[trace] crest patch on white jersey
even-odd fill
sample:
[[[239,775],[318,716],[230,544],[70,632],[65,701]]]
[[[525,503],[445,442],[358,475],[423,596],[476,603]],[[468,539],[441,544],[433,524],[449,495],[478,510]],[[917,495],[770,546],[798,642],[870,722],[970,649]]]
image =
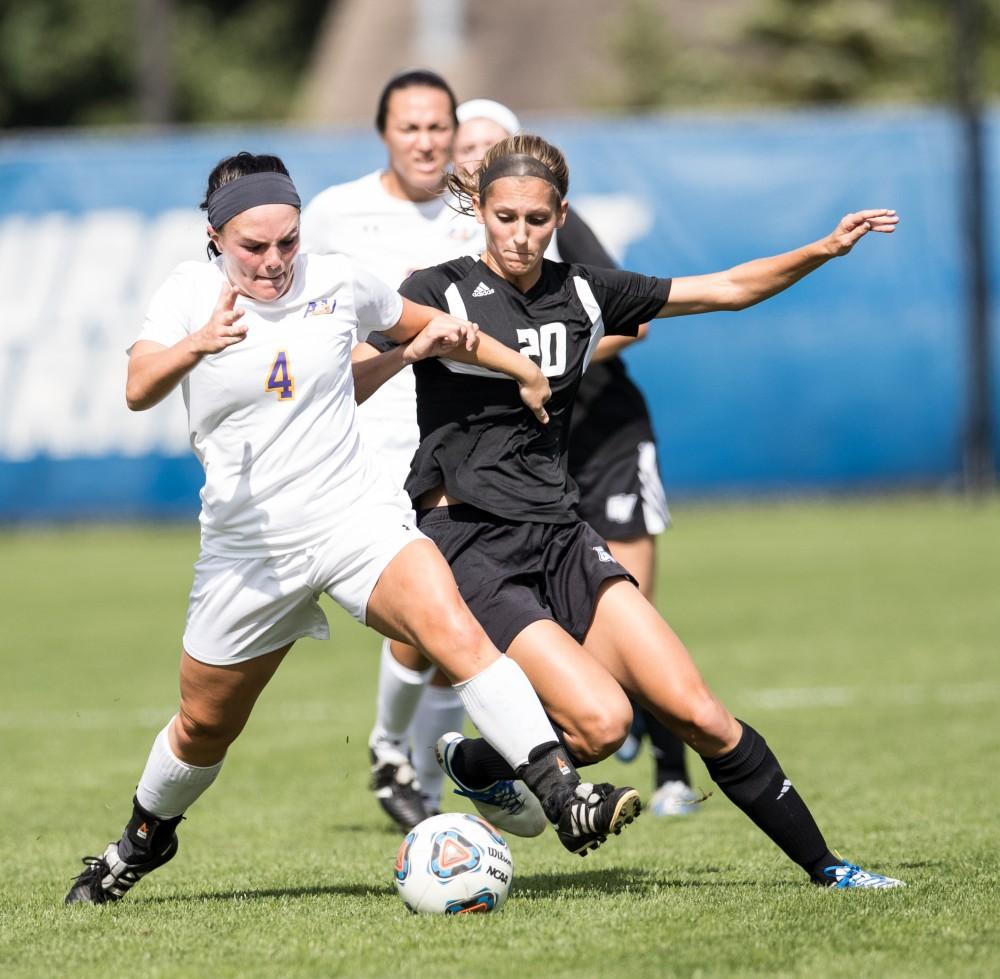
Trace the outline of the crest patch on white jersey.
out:
[[[303,316],[329,315],[333,313],[336,306],[336,299],[321,299],[310,301],[307,305]]]

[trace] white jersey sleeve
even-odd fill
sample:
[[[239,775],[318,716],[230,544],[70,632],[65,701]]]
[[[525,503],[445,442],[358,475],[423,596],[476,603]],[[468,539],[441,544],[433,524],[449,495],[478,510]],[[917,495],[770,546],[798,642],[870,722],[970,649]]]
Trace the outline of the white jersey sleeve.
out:
[[[403,311],[403,299],[398,292],[370,273],[355,265],[353,272],[353,287],[355,310],[358,325],[357,334],[358,341],[364,341],[371,332],[390,329],[398,323]]]
[[[154,295],[147,310],[145,319],[136,341],[149,340],[169,348],[193,332],[190,319],[190,266],[197,263],[186,262],[176,267]]]

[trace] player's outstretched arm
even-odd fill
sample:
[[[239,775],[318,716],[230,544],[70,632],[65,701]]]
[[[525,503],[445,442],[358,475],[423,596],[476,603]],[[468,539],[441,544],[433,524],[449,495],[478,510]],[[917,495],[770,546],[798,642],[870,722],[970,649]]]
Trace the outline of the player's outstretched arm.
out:
[[[848,254],[856,243],[869,232],[891,234],[900,220],[893,209],[871,209],[845,215],[829,235],[815,242],[776,256],[754,260],[717,273],[673,278],[669,298],[658,314],[659,318],[726,310],[740,310],[761,302],[786,289],[831,259]]]
[[[158,403],[177,386],[187,373],[195,367],[205,355],[215,353],[244,340],[248,327],[238,322],[245,310],[234,308],[238,292],[227,281],[223,286],[212,314],[205,326],[170,347],[148,340],[140,340],[131,347],[126,386],[126,401],[129,408],[135,411],[145,410]]]

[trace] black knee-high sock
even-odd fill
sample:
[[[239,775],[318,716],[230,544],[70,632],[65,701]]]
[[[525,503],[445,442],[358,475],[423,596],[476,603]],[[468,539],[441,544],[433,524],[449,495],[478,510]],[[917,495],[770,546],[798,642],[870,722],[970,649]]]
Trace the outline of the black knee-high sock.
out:
[[[499,780],[517,778],[516,774],[510,765],[488,742],[481,738],[469,738],[462,741],[456,746],[451,759],[451,768],[460,782],[469,789],[482,789]]]
[[[654,775],[656,787],[668,781],[681,781],[687,784],[689,782],[686,768],[684,743],[649,712],[643,710],[645,730],[650,739],[656,769]]]
[[[818,882],[825,882],[823,871],[825,867],[842,863],[829,850],[820,830],[804,802],[786,777],[774,755],[762,737],[746,723],[740,722],[744,730],[736,748],[726,754],[712,759],[704,759],[710,775],[729,799],[737,806],[796,863]]]

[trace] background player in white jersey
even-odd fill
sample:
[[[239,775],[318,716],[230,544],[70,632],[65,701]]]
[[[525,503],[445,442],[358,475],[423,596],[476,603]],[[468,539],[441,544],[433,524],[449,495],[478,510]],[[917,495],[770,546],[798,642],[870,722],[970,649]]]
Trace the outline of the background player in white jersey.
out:
[[[181,385],[194,450],[205,467],[201,517],[202,543],[189,602],[180,669],[180,710],[157,736],[136,790],[131,818],[120,838],[86,863],[66,898],[67,903],[119,900],[141,877],[172,859],[178,847],[175,830],[184,813],[215,780],[228,749],[245,726],[257,698],[298,637],[328,638],[327,622],[316,598],[324,591],[363,623],[419,647],[450,675],[476,724],[500,749],[546,807],[565,846],[574,851],[601,843],[607,831],[618,831],[624,804],[638,798],[634,790],[619,790],[614,811],[579,782],[522,671],[496,651],[459,596],[453,577],[438,551],[416,528],[410,502],[383,473],[357,431],[351,353],[356,337],[377,329],[425,354],[447,349],[452,357],[477,364],[479,343],[473,325],[411,302],[343,257],[299,254],[299,196],[280,159],[243,153],[220,162],[211,173],[205,202],[213,262],[181,264],[155,295],[138,340],[131,348],[125,398],[132,410],[148,409]],[[545,392],[542,374],[516,352],[504,351],[490,363]]]
[[[443,361],[423,360],[415,368],[421,441],[405,486],[418,509],[418,524],[450,561],[462,593],[497,646],[523,666],[572,753],[582,761],[600,760],[619,745],[632,715],[624,690],[643,702],[704,759],[709,773],[727,796],[819,885],[859,888],[900,886],[901,881],[861,870],[832,853],[806,805],[761,735],[733,716],[708,688],[685,648],[575,509],[577,492],[567,474],[568,429],[578,383],[602,335],[635,335],[641,323],[657,318],[745,308],[777,294],[833,258],[845,255],[869,232],[892,233],[899,219],[893,211],[876,209],[845,215],[829,235],[797,249],[711,274],[668,279],[543,259],[553,233],[564,223],[569,175],[562,153],[537,136],[510,137],[488,151],[476,175],[456,170],[451,183],[486,229],[486,248],[480,259],[462,258],[413,274],[401,288],[403,295],[464,317],[470,310],[485,332],[538,362],[553,388],[545,426],[524,411],[509,380],[480,371],[456,370]],[[473,790],[511,772],[492,747],[453,733],[438,742],[443,765],[458,784]]]
[[[342,253],[395,288],[415,269],[481,250],[482,236],[479,226],[454,208],[445,187],[446,167],[450,164],[456,125],[456,100],[446,81],[432,71],[412,70],[394,76],[385,85],[378,101],[375,123],[387,151],[387,165],[356,180],[326,188],[305,207],[302,218],[303,250],[313,253]],[[383,809],[406,831],[428,815],[420,789],[438,799],[443,779],[432,750],[438,734],[462,725],[463,704],[446,681],[427,686],[431,670],[416,652],[386,639],[380,659],[375,721],[369,741],[373,789]],[[419,439],[412,371],[406,367],[359,408],[359,423],[365,439],[401,487]],[[431,733],[413,732],[412,767],[410,754],[411,720],[420,699],[422,706],[417,724]],[[355,356],[375,356],[374,348],[361,344]]]

